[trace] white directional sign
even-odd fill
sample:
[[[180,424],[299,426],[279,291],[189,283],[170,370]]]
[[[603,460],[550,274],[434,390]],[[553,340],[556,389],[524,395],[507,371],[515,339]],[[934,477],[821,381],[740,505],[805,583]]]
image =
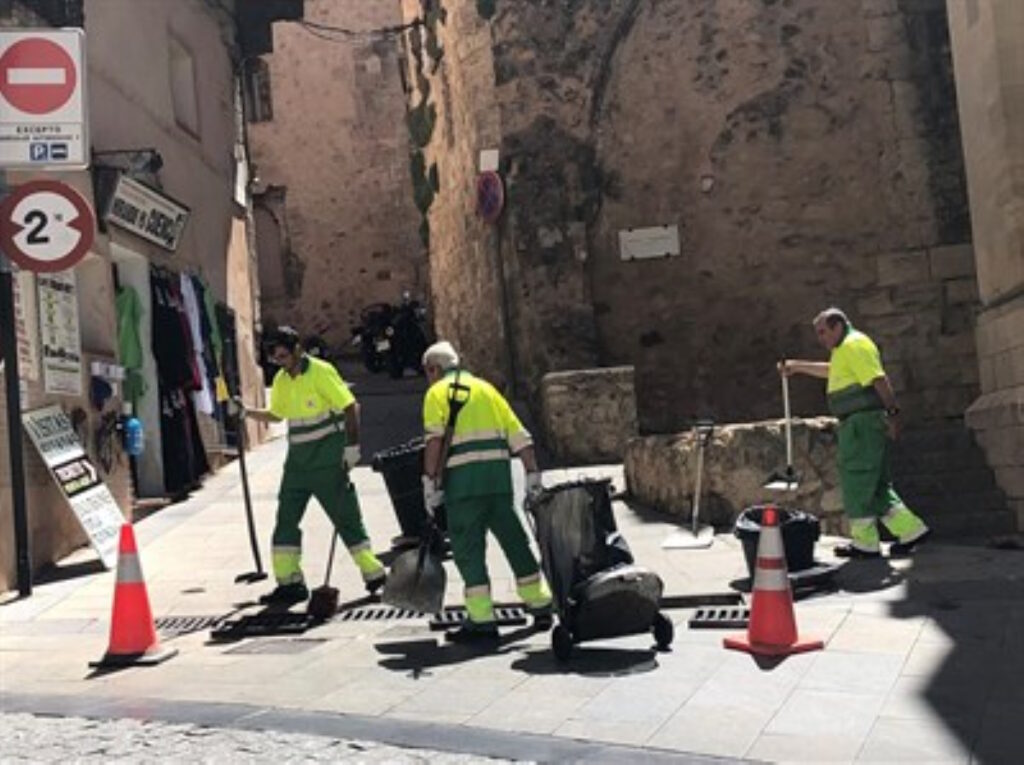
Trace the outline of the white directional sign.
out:
[[[85,109],[84,32],[79,29],[32,29],[0,30],[0,168],[64,169],[88,166],[88,145]]]
[[[0,249],[21,267],[34,272],[55,272],[70,269],[89,251],[94,239],[94,218],[88,203],[71,186],[55,181],[30,181],[20,186],[0,204]]]

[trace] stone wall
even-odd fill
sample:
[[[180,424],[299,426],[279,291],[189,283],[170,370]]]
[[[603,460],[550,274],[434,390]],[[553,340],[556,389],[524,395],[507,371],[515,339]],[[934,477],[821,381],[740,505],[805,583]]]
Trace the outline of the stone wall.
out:
[[[392,34],[371,33],[400,23],[400,0],[305,0],[305,19],[311,23],[361,32],[357,36],[295,24],[274,25],[274,53],[268,57],[272,118],[250,125],[249,134],[259,186],[258,238],[267,246],[261,253],[261,269],[270,276],[262,286],[264,323],[289,323],[304,333],[320,333],[335,350],[347,349],[361,308],[373,302],[397,302],[405,290],[422,299],[427,291],[427,258],[417,233],[419,219],[410,189],[409,133],[406,126],[400,48]]]
[[[967,421],[974,430],[1017,517],[1018,527],[1024,530],[1024,50],[1020,44],[1024,31],[1024,5],[1016,0],[948,0],[974,233],[981,306],[976,333],[980,371],[981,394],[968,410]]]
[[[505,372],[528,395],[547,371],[616,364],[636,365],[641,430],[669,432],[704,414],[735,420],[764,418],[781,409],[774,360],[816,353],[809,319],[830,302],[844,306],[859,326],[879,340],[911,422],[959,417],[978,392],[972,321],[978,303],[943,0],[868,0],[823,4],[816,0],[541,3],[506,0],[484,3],[405,0],[406,20],[442,9],[435,33],[444,54],[425,69],[438,124],[427,151],[442,180],[429,214],[438,326],[472,348],[485,373]],[[508,193],[507,212],[495,230],[473,219],[471,192],[478,150],[499,147]],[[657,225],[677,225],[682,247],[678,257],[625,262],[619,257],[619,231]],[[793,391],[796,412],[823,412],[821,385],[797,385]]]
[[[560,465],[618,463],[623,460],[627,444],[638,432],[634,371],[631,367],[578,370],[547,374],[541,380],[541,404],[546,447]]]
[[[789,508],[799,509],[820,517],[824,533],[841,533],[844,528],[838,472],[836,466],[837,434],[835,419],[825,417],[792,421],[793,459],[799,482],[797,492],[767,492],[763,486],[770,475],[785,468],[784,421],[771,421],[719,427],[714,430],[710,442],[705,448],[700,519],[721,528],[729,528],[743,509],[774,500]],[[652,436],[630,439],[624,460],[627,485],[630,494],[645,505],[681,518],[691,518],[696,478],[697,449],[693,432],[667,436]]]

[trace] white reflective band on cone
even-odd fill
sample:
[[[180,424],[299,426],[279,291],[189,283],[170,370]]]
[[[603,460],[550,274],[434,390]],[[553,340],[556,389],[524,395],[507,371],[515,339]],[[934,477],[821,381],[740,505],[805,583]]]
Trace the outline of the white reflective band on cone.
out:
[[[789,591],[790,585],[787,574],[784,568],[776,569],[772,569],[758,568],[755,573],[754,588],[755,591]]]
[[[143,582],[143,576],[139,557],[135,552],[121,555],[118,561],[117,576],[117,583],[126,584]]]
[[[758,557],[765,558],[782,558],[784,555],[784,550],[782,537],[780,529],[777,527],[762,527],[761,536],[757,550]]]

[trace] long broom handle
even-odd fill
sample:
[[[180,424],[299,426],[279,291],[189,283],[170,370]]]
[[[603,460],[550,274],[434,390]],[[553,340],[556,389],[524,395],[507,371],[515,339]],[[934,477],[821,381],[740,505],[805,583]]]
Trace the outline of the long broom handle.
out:
[[[257,572],[262,574],[264,570],[259,549],[259,543],[257,538],[251,500],[245,457],[247,429],[245,417],[240,416],[235,420],[238,433],[239,450],[239,464],[242,487],[250,544]]]
[[[695,536],[698,532],[699,526],[699,517],[702,488],[702,480],[704,456],[704,438],[698,429],[696,431],[698,453],[697,454],[697,474],[695,484],[694,502],[692,516],[692,531]]]
[[[792,447],[791,416],[788,381],[788,375],[782,374],[782,384],[784,407],[785,426],[786,448],[786,460],[787,468],[791,470],[793,463]]]

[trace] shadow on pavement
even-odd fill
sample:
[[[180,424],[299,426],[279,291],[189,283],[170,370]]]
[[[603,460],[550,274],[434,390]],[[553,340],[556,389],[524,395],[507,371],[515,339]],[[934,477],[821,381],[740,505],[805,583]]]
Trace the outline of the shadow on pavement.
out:
[[[646,673],[658,668],[655,649],[614,649],[582,646],[574,646],[572,655],[567,662],[560,662],[550,650],[539,650],[531,651],[511,665],[512,669],[534,675],[558,675],[573,674],[591,677],[618,677]]]
[[[39,571],[33,578],[33,585],[43,585],[70,580],[76,578],[102,573],[106,570],[100,560],[98,558],[65,565],[55,565],[47,566]]]
[[[379,653],[389,656],[379,662],[379,666],[392,671],[420,673],[434,668],[467,662],[476,659],[511,653],[517,650],[520,641],[534,634],[536,630],[532,627],[525,627],[501,635],[497,646],[475,646],[446,643],[442,634],[435,638],[378,643],[374,646]]]

